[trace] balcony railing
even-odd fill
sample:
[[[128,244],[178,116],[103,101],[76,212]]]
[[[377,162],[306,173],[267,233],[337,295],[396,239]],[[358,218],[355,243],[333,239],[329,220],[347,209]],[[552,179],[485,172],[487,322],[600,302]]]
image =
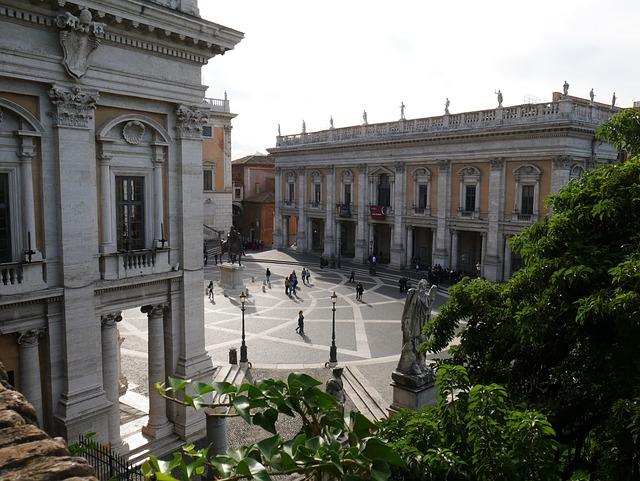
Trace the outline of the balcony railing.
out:
[[[309,208],[314,209],[324,209],[324,204],[321,202],[309,202]]]
[[[211,110],[219,112],[230,113],[229,99],[204,98],[204,103],[211,108]]]
[[[522,213],[518,211],[514,211],[512,215],[511,220],[514,222],[535,222],[537,219],[537,214],[523,213]]]
[[[287,208],[289,209],[296,208],[297,206],[297,204],[295,200],[284,200],[282,204],[283,208]]]
[[[353,204],[347,203],[339,203],[337,204],[336,205],[336,209],[339,217],[346,218],[351,218],[354,211]]]
[[[567,99],[537,104],[527,104],[477,111],[423,118],[400,120],[390,122],[330,129],[321,131],[279,136],[277,137],[276,146],[283,147],[326,142],[343,142],[361,139],[369,139],[373,140],[393,136],[436,133],[449,131],[491,129],[498,127],[561,120],[575,121],[598,125],[609,119],[616,111],[601,105],[590,105]]]
[[[9,295],[25,293],[37,290],[46,289],[47,285],[44,281],[43,273],[44,261],[36,261],[29,263],[12,263],[0,264],[0,295]]]
[[[478,219],[480,218],[480,214],[479,210],[467,210],[460,208],[459,207],[458,212],[459,217],[467,219]]]
[[[418,207],[414,205],[412,209],[410,210],[410,214],[412,214],[416,216],[429,216],[431,215],[431,211],[430,207]]]
[[[141,276],[160,273],[168,272],[172,269],[169,263],[169,248],[165,249],[149,249],[121,252],[110,254],[105,254],[100,257],[100,266],[101,278],[107,280],[114,280]]]

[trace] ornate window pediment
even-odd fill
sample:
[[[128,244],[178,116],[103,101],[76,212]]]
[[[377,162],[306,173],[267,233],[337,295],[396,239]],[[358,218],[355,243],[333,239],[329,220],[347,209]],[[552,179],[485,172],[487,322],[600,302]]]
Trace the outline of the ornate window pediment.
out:
[[[513,171],[514,178],[518,182],[537,182],[541,179],[542,172],[540,168],[536,166],[531,164],[527,164],[519,167]]]

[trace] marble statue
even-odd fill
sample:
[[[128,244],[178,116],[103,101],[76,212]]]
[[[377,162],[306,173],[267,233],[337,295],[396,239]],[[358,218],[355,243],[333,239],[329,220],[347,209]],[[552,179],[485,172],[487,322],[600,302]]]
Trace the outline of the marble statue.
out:
[[[334,121],[332,115],[330,118],[330,129],[334,129]]]
[[[592,104],[594,102],[595,92],[594,94],[594,90],[592,87],[589,94],[590,98]]]
[[[502,107],[503,99],[503,95],[500,89],[495,92],[497,94],[498,106],[498,107]]]
[[[344,388],[343,381],[341,377],[343,372],[343,368],[333,368],[332,373],[332,377],[328,380],[327,380],[325,389],[326,393],[334,397],[340,406],[342,413],[344,413],[344,405],[346,398]]]
[[[363,120],[363,124],[366,125],[368,124],[367,115],[367,114],[366,110],[363,110],[363,115],[362,113]]]
[[[400,106],[401,114],[401,120],[405,120],[405,106],[403,102],[402,101]]]
[[[611,108],[613,109],[615,107],[616,101],[617,100],[615,92],[614,92],[612,97]]]
[[[302,133],[305,134],[306,132],[306,123],[303,119],[302,124]]]
[[[445,115],[449,115],[450,113],[449,111],[450,101],[447,96],[445,103]]]
[[[425,354],[420,351],[419,346],[423,342],[422,333],[423,328],[429,319],[431,308],[437,292],[437,286],[429,284],[427,280],[421,279],[416,288],[409,289],[401,320],[403,341],[400,360],[395,371],[403,375],[418,378],[429,378],[433,376],[432,370],[426,364]]]
[[[568,95],[569,85],[567,81],[565,79],[563,86],[563,95],[566,96]]]
[[[277,126],[278,130],[278,136],[281,136],[281,128],[279,122],[278,124],[278,128]]]

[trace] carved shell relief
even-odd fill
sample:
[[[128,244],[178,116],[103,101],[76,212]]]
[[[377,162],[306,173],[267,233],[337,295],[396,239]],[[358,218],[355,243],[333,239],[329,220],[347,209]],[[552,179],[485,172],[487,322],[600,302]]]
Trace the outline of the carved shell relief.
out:
[[[127,143],[134,145],[138,145],[141,141],[144,135],[146,129],[143,123],[139,121],[135,120],[126,123],[123,128],[122,133],[124,138]]]

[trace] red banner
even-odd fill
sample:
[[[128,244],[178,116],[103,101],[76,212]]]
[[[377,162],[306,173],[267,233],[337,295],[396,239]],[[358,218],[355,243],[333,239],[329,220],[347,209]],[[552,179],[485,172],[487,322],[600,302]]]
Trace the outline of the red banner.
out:
[[[385,218],[385,208],[384,206],[374,205],[370,205],[370,214],[373,219],[382,220],[386,219]]]

